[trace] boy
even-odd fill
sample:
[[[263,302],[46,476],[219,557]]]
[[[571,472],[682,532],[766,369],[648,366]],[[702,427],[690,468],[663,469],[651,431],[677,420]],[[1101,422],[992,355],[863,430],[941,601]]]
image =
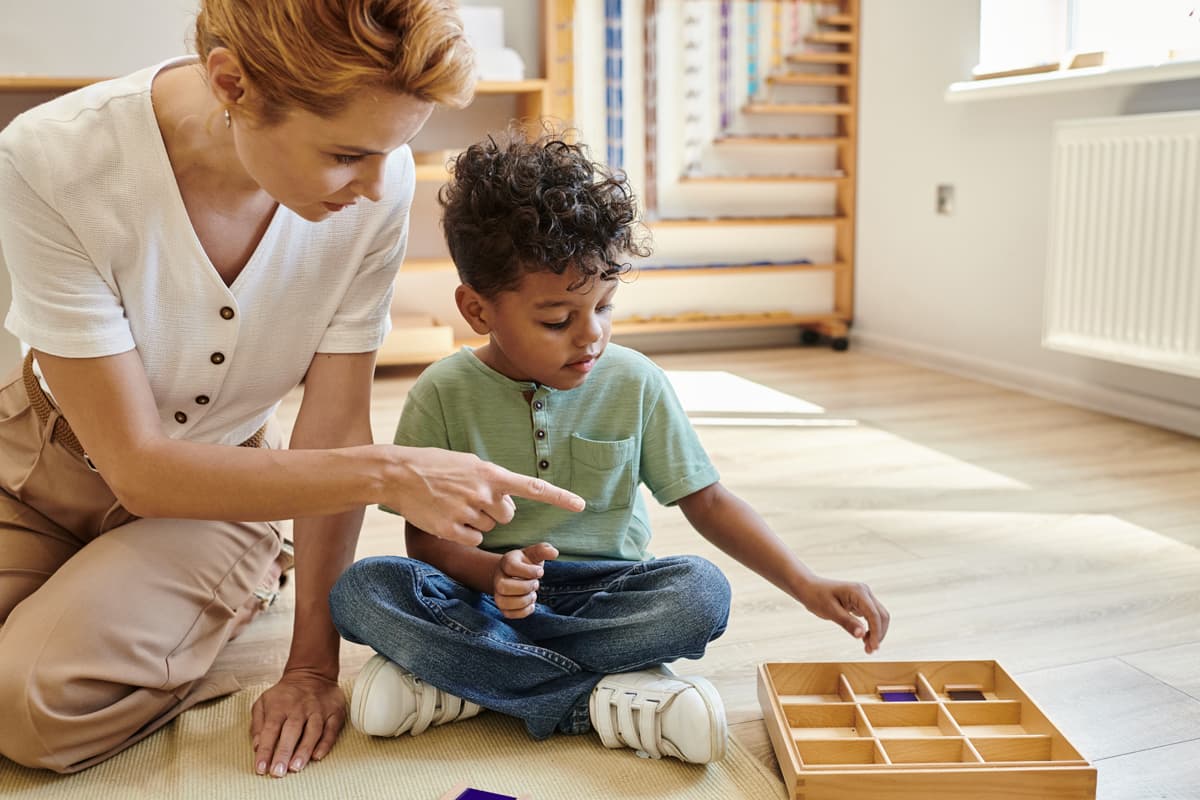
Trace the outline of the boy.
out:
[[[461,279],[456,304],[472,329],[490,340],[474,352],[467,348],[427,368],[408,396],[395,438],[398,444],[456,449],[569,489],[585,498],[588,508],[578,514],[516,498],[514,521],[498,528],[481,512],[478,529],[463,527],[455,542],[406,526],[407,558],[387,557],[361,560],[344,573],[330,596],[334,619],[343,636],[377,649],[352,688],[351,721],[367,734],[393,736],[472,716],[483,707],[522,718],[534,738],[596,729],[606,747],[630,746],[642,754],[706,764],[723,756],[726,733],[723,704],[705,679],[673,675],[662,663],[699,656],[724,631],[729,611],[729,585],[714,564],[695,556],[652,558],[647,511],[638,487],[644,482],[661,504],[678,504],[694,527],[718,547],[789,593],[819,617],[834,620],[874,652],[885,636],[889,615],[865,585],[819,578],[802,565],[749,506],[724,488],[662,371],[643,355],[609,342],[614,297],[624,257],[649,253],[636,234],[636,206],[624,176],[589,162],[582,148],[548,136],[530,142],[518,136],[474,145],[458,157],[450,184],[441,191],[445,235]]]

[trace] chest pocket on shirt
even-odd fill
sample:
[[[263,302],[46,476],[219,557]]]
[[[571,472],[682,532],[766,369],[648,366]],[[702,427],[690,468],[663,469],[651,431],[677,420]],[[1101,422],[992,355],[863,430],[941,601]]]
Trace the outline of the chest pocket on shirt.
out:
[[[572,463],[572,477],[571,490],[585,499],[589,511],[604,511],[629,507],[635,492],[634,478],[634,467],[635,441],[634,437],[618,441],[595,441],[572,433],[570,444]]]

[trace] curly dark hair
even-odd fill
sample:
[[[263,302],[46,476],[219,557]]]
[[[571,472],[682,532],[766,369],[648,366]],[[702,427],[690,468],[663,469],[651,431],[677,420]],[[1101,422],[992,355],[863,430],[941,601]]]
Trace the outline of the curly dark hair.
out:
[[[517,287],[525,273],[548,270],[561,275],[571,268],[579,269],[582,278],[570,286],[573,291],[598,279],[612,280],[631,269],[624,256],[649,256],[648,234],[637,220],[636,202],[625,175],[590,160],[583,145],[569,143],[559,134],[545,134],[533,140],[517,129],[498,138],[491,136],[460,153],[451,165],[452,180],[439,191],[445,237],[461,281],[487,298]]]

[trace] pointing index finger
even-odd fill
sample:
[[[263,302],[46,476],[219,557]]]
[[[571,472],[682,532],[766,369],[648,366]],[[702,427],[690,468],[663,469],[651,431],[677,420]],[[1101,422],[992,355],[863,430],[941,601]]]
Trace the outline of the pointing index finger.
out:
[[[505,493],[549,504],[569,511],[578,512],[585,508],[585,501],[579,496],[539,478],[512,473],[508,473],[508,479],[501,488]]]

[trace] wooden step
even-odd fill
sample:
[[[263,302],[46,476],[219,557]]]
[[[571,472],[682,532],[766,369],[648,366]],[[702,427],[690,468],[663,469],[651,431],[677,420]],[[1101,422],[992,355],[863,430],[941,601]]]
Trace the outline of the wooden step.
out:
[[[476,84],[475,95],[492,95],[531,94],[540,93],[547,90],[548,82],[544,79],[525,79],[513,81],[481,81]]]
[[[714,140],[714,145],[736,146],[787,145],[794,146],[801,145],[843,145],[849,143],[849,137],[839,136],[787,136],[765,135],[738,135],[724,136]]]
[[[717,314],[707,315],[686,313],[670,316],[614,320],[612,330],[614,336],[685,331],[750,328],[787,327],[839,321],[843,318],[835,314],[810,314],[804,315],[774,312],[755,314],[749,312],[742,314]]]
[[[834,183],[848,179],[846,175],[702,175],[685,175],[680,178],[680,183]]]
[[[418,272],[455,272],[456,268],[452,260],[445,258],[413,258],[404,258],[400,270],[400,274]]]
[[[851,26],[854,24],[854,17],[849,14],[833,14],[818,18],[817,22],[819,25],[840,27]]]
[[[645,223],[653,229],[662,229],[709,226],[726,227],[806,225],[840,225],[848,219],[843,216],[790,216],[786,217],[729,217],[661,219]]]
[[[0,77],[0,92],[9,92],[20,93],[24,92],[37,93],[68,92],[106,79],[101,77],[63,77],[19,75],[5,75]]]
[[[843,74],[792,72],[772,74],[767,79],[768,84],[786,86],[810,85],[815,86],[848,86],[851,82],[851,76]]]
[[[824,31],[805,35],[804,40],[811,44],[850,44],[854,42],[855,38],[855,33],[844,31]]]
[[[677,277],[694,277],[712,274],[754,274],[777,273],[816,272],[828,271],[837,272],[848,268],[845,262],[825,263],[793,262],[789,263],[763,264],[759,263],[685,266],[635,266],[630,274],[638,278]]]
[[[742,112],[749,114],[808,114],[831,115],[847,115],[853,113],[852,105],[845,103],[784,104],[780,103],[751,103],[743,107]]]
[[[419,164],[415,166],[415,177],[418,182],[429,182],[444,183],[448,181],[449,177],[449,173],[446,167],[440,164]]]
[[[790,63],[799,64],[853,64],[854,54],[845,52],[827,52],[805,51],[788,54],[785,59]]]

